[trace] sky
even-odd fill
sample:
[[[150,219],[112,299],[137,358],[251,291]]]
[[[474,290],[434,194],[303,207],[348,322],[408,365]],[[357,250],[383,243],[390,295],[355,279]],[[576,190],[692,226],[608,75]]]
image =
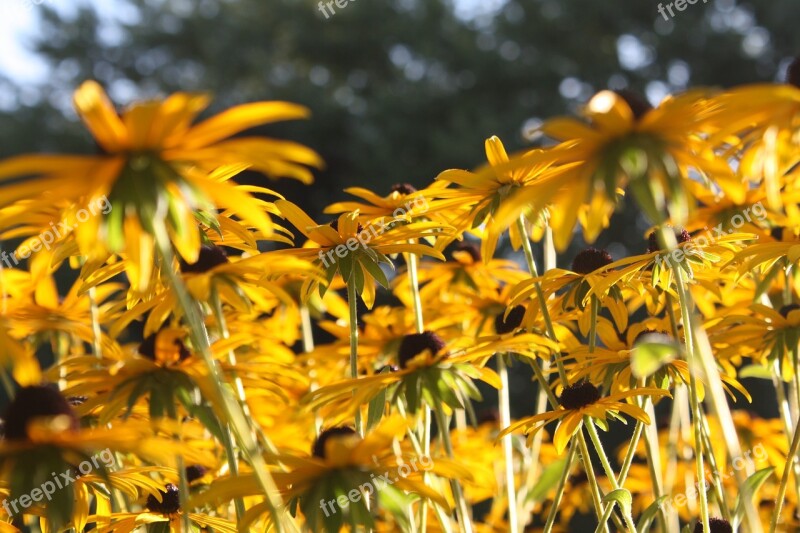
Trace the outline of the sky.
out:
[[[38,30],[37,8],[45,4],[54,8],[64,15],[74,12],[77,5],[92,4],[100,14],[110,20],[119,19],[121,14],[119,7],[128,3],[119,0],[21,0],[0,0],[0,75],[22,83],[43,80],[47,75],[47,65],[27,49],[26,40]],[[468,19],[492,13],[500,9],[508,0],[455,0],[457,16]]]

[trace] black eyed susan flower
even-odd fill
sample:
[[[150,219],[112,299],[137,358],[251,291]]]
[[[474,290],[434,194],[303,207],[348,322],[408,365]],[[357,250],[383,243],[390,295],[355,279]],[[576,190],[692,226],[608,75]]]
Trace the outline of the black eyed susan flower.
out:
[[[348,379],[322,387],[309,393],[306,400],[311,409],[319,408],[334,421],[339,422],[346,419],[379,394],[383,394],[390,403],[402,402],[408,414],[416,414],[422,405],[434,406],[440,404],[446,409],[467,409],[470,413],[472,406],[469,400],[479,400],[482,396],[472,380],[480,379],[495,387],[499,388],[499,378],[492,370],[472,363],[477,360],[484,362],[494,354],[493,348],[450,352],[446,342],[434,332],[425,331],[404,336],[399,345],[397,353],[397,371],[388,371],[355,379]],[[525,339],[517,340],[516,346],[525,344]]]
[[[570,439],[581,427],[585,416],[593,418],[595,422],[607,427],[608,418],[624,421],[619,413],[624,413],[646,424],[650,424],[650,419],[646,412],[636,405],[621,401],[636,396],[644,396],[661,397],[670,395],[667,391],[651,388],[639,388],[602,397],[599,389],[588,381],[581,381],[565,387],[558,398],[560,408],[555,411],[541,413],[514,423],[500,432],[498,438],[523,428],[530,441],[534,433],[540,430],[549,422],[560,420],[553,437],[553,442],[559,454],[563,453]]]
[[[545,180],[537,187],[515,191],[513,198],[497,214],[496,221],[501,227],[525,212],[538,213],[550,204],[550,223],[554,231],[554,242],[558,250],[566,249],[577,221],[581,223],[586,241],[592,243],[605,225],[616,206],[619,193],[629,187],[641,208],[652,221],[662,224],[669,216],[678,224],[685,223],[692,204],[687,189],[691,169],[720,186],[731,197],[741,202],[742,192],[729,166],[714,154],[699,134],[708,130],[708,124],[715,116],[715,108],[698,92],[668,98],[655,108],[628,92],[621,94],[606,90],[595,95],[588,103],[584,111],[585,121],[568,118],[559,118],[547,121],[540,130],[562,143],[550,150],[550,155],[565,171]],[[522,169],[529,165],[528,156],[521,156],[516,165]]]
[[[0,445],[0,470],[9,482],[14,505],[16,498],[46,486],[53,486],[51,498],[43,508],[42,514],[49,526],[56,530],[69,526],[75,516],[76,502],[85,501],[76,495],[76,491],[84,491],[87,486],[69,482],[78,479],[80,474],[91,474],[99,481],[110,483],[107,470],[110,465],[92,456],[102,449],[132,454],[139,457],[164,464],[172,464],[179,453],[199,463],[210,463],[209,457],[202,451],[190,449],[184,450],[168,440],[152,436],[146,427],[120,424],[111,429],[83,429],[73,407],[54,386],[38,385],[21,388],[6,409],[4,415],[4,437]],[[63,485],[59,482],[57,491],[55,483],[61,479],[66,472]],[[17,515],[26,511],[17,510]],[[86,464],[92,467],[87,471]]]
[[[530,195],[542,194],[542,188],[552,184],[575,164],[555,166],[556,158],[544,150],[530,151],[521,158],[525,160],[525,165],[510,161],[500,138],[493,136],[485,141],[485,148],[488,165],[478,169],[475,173],[462,170],[448,170],[441,173],[436,179],[456,186],[434,190],[435,201],[431,205],[431,212],[448,211],[456,213],[450,222],[459,232],[470,231],[485,224],[486,232],[481,243],[481,254],[485,262],[493,257],[499,236],[509,228],[512,246],[517,250],[521,245],[522,237],[514,223],[517,217],[505,217],[500,223],[496,219],[497,212],[504,206],[518,214],[523,206],[518,199]],[[534,238],[543,235],[544,223],[537,212],[527,223],[535,229]]]
[[[407,454],[396,456],[392,447],[394,441],[401,440],[409,427],[409,421],[399,416],[387,417],[363,438],[348,426],[331,426],[324,429],[312,445],[311,454],[279,453],[273,459],[287,467],[287,471],[273,473],[273,477],[286,498],[293,513],[301,512],[309,529],[313,531],[338,531],[346,524],[353,528],[375,526],[374,512],[378,509],[385,509],[403,523],[408,523],[402,515],[403,507],[391,503],[398,501],[410,503],[421,497],[449,509],[449,503],[442,495],[421,482],[422,469],[402,475],[401,464],[412,462],[415,458]],[[251,474],[244,474],[237,477],[221,478],[211,484],[208,490],[195,498],[189,503],[198,504],[220,501],[228,501],[234,497],[259,494],[259,489]],[[454,461],[443,458],[425,458],[427,465],[425,471],[446,477],[471,478],[470,473]],[[253,511],[267,512],[263,505],[257,505]]]
[[[63,155],[23,155],[0,162],[0,178],[3,182],[1,208],[20,200],[35,200],[42,203],[62,202],[66,199],[79,206],[107,198],[112,209],[102,216],[91,217],[74,229],[81,255],[102,258],[108,252],[128,252],[128,272],[132,285],[137,288],[147,288],[153,263],[153,240],[164,230],[185,260],[195,262],[201,242],[197,213],[205,220],[214,219],[215,208],[226,207],[269,236],[273,230],[269,214],[259,202],[242,189],[231,184],[230,178],[247,167],[272,176],[290,176],[309,183],[312,177],[305,165],[320,166],[320,159],[314,152],[297,144],[256,137],[229,139],[232,135],[260,124],[308,116],[306,108],[283,102],[260,102],[238,106],[192,126],[192,122],[210,102],[206,95],[177,93],[164,100],[135,104],[119,115],[97,82],[87,81],[77,89],[74,96],[76,110],[99,145],[102,154],[91,156]],[[10,181],[24,176],[35,176],[32,180]]]
[[[609,310],[619,329],[623,330],[627,327],[628,315],[620,285],[607,283],[605,278],[615,274],[608,269],[614,260],[607,251],[590,247],[578,253],[573,260],[571,270],[552,269],[539,278],[523,280],[511,290],[511,305],[515,306],[531,298],[536,296],[536,285],[540,284],[546,299],[556,293],[562,312],[576,308],[579,312],[579,325],[581,333],[585,335],[589,332],[592,315],[588,310],[592,297],[597,298],[598,302]]]
[[[353,283],[369,309],[375,302],[375,281],[388,289],[389,283],[381,267],[381,263],[393,268],[393,264],[387,255],[405,253],[430,256],[443,259],[443,255],[432,247],[417,242],[429,237],[435,237],[447,232],[440,224],[432,222],[416,222],[386,226],[379,220],[365,226],[359,223],[359,212],[342,213],[332,224],[318,225],[301,209],[293,203],[279,199],[276,204],[282,215],[286,218],[310,241],[310,245],[272,253],[288,254],[311,260],[325,271],[327,282],[321,283],[317,280],[308,280],[302,293],[306,295],[319,285],[321,294],[338,273],[347,284]]]

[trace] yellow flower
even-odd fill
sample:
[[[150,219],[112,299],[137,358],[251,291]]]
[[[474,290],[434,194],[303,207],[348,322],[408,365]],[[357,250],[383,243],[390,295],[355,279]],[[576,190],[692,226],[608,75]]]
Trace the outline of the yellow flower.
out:
[[[453,188],[439,189],[431,191],[436,199],[432,204],[430,211],[435,212],[452,210],[458,214],[449,222],[461,233],[486,223],[487,233],[481,243],[481,253],[484,261],[489,261],[493,256],[499,237],[506,229],[510,229],[510,236],[513,248],[520,249],[521,237],[514,223],[517,217],[505,217],[501,220],[496,219],[498,211],[504,208],[511,210],[518,215],[523,207],[521,198],[542,194],[543,184],[552,184],[576,164],[555,166],[556,159],[549,151],[539,150],[530,151],[520,158],[525,164],[518,164],[517,160],[510,161],[502,142],[498,137],[494,136],[485,141],[486,156],[489,164],[474,172],[453,169],[442,172],[437,179],[457,186]],[[530,223],[541,228],[541,220],[533,219]]]
[[[569,244],[576,221],[580,220],[586,241],[592,243],[605,226],[616,205],[618,194],[629,186],[641,209],[656,223],[664,223],[668,214],[678,224],[684,224],[692,207],[687,190],[690,169],[698,172],[708,180],[712,180],[737,201],[741,201],[743,193],[727,163],[715,155],[699,134],[707,130],[715,109],[698,92],[667,98],[655,110],[639,97],[628,92],[601,91],[590,100],[584,111],[586,122],[570,118],[558,118],[546,122],[540,130],[562,143],[549,151],[553,164],[560,163],[564,171],[541,181],[536,187],[518,189],[497,215],[495,223],[502,226],[515,219],[522,213],[538,213],[549,205],[550,223],[553,228],[556,248],[563,251]],[[530,156],[522,156],[516,162],[517,167],[526,168],[530,163]]]
[[[616,393],[606,397],[601,397],[600,391],[588,381],[582,381],[564,388],[559,398],[560,408],[556,410],[538,414],[515,422],[500,432],[497,439],[523,428],[530,442],[534,434],[550,422],[560,420],[559,424],[554,433],[553,442],[559,455],[563,453],[570,439],[581,427],[585,416],[591,417],[607,426],[607,419],[612,418],[624,421],[619,415],[620,411],[646,424],[650,424],[649,416],[643,409],[635,405],[621,401],[636,396],[649,396],[658,397],[669,396],[668,392],[660,389],[642,388]]]
[[[170,238],[183,258],[195,262],[201,244],[197,216],[207,223],[214,220],[214,208],[225,207],[269,236],[273,230],[269,216],[261,204],[249,195],[249,191],[270,192],[254,187],[240,188],[228,182],[232,176],[247,168],[273,176],[291,176],[310,183],[311,177],[305,165],[320,166],[319,157],[312,151],[297,144],[256,137],[228,137],[263,123],[307,117],[306,108],[283,102],[261,102],[237,106],[193,126],[192,122],[210,102],[206,95],[175,93],[164,100],[133,104],[119,116],[100,85],[88,80],[75,91],[75,108],[103,152],[98,155],[22,155],[0,162],[0,207],[8,206],[19,200],[33,200],[44,204],[69,202],[75,206],[97,205],[104,198],[111,203],[111,210],[102,216],[90,217],[74,229],[81,255],[100,258],[107,252],[128,252],[130,264],[127,270],[134,288],[147,287],[151,271],[154,238]],[[24,181],[8,181],[23,176],[36,176]]]
[[[345,283],[355,283],[357,289],[368,308],[372,307],[375,297],[375,281],[388,288],[388,281],[380,266],[381,262],[393,268],[393,263],[385,256],[400,253],[411,253],[444,259],[441,252],[415,241],[442,234],[445,230],[440,224],[432,222],[412,222],[408,224],[398,223],[385,226],[381,219],[365,227],[360,224],[358,211],[341,214],[332,224],[319,225],[294,203],[279,199],[276,204],[282,215],[286,218],[306,237],[312,241],[306,246],[272,253],[293,255],[311,260],[325,269],[328,285],[336,274],[340,274]],[[303,294],[307,295],[318,285],[323,293],[326,285],[310,279],[305,284]]]

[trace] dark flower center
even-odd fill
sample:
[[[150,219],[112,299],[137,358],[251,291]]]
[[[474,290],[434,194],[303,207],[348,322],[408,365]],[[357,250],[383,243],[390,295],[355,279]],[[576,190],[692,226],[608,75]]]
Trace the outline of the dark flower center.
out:
[[[417,191],[417,189],[412,185],[408,183],[398,183],[391,186],[391,192],[398,192],[403,195],[407,195]]]
[[[732,533],[733,531],[732,525],[726,520],[722,518],[709,518],[709,524],[711,533]],[[703,526],[702,521],[698,521],[694,529],[694,533],[702,533],[704,530]]]
[[[498,410],[493,408],[488,409],[481,410],[477,415],[477,421],[478,425],[486,423],[495,424],[500,421],[500,415]]]
[[[590,247],[578,253],[574,259],[572,265],[572,271],[579,274],[588,274],[612,263],[613,259],[607,251]]]
[[[657,232],[653,230],[648,237],[648,253],[653,253],[661,250],[660,245],[659,247],[657,236]],[[691,241],[691,235],[684,229],[679,232],[675,233],[677,242],[680,244]]]
[[[649,111],[653,109],[653,106],[640,94],[638,92],[627,89],[621,89],[613,91],[626,102],[631,110],[636,121],[638,121]]]
[[[207,272],[215,267],[229,262],[225,250],[218,246],[208,245],[201,246],[197,261],[191,264],[181,259],[180,264],[181,273],[203,273]]]
[[[160,362],[159,358],[156,357],[156,345],[158,332],[147,337],[139,346],[137,350],[139,354],[154,361]],[[172,343],[177,347],[179,355],[179,360],[183,361],[191,356],[191,353],[182,341],[176,338]]]
[[[206,468],[200,465],[193,465],[186,467],[185,471],[187,484],[201,478],[206,474],[207,470]]]
[[[561,406],[568,410],[576,410],[595,403],[601,398],[600,391],[588,381],[580,381],[564,388],[558,400]]]
[[[495,318],[495,329],[498,334],[504,334],[509,333],[519,328],[526,311],[525,306],[517,305],[510,311],[505,319],[503,317],[503,313],[498,314]]]
[[[352,428],[347,426],[338,426],[329,428],[320,433],[313,445],[312,452],[313,456],[323,459],[326,457],[326,444],[329,439],[334,438],[353,435],[357,435],[356,431]]]
[[[788,318],[788,316],[790,312],[795,310],[800,309],[800,305],[796,304],[790,304],[784,306],[780,308],[779,312],[784,318]]]
[[[163,500],[160,503],[152,494],[148,496],[145,507],[150,511],[169,515],[178,513],[180,509],[180,495],[178,487],[171,483],[170,483],[165,486],[165,490],[159,490]]]
[[[66,416],[69,420],[69,430],[76,430],[80,428],[79,420],[70,404],[55,387],[40,385],[21,388],[7,407],[3,418],[5,423],[4,428],[6,440],[24,440],[28,439],[27,426],[32,420],[42,417]]]
[[[406,368],[407,363],[422,352],[428,350],[434,355],[444,348],[446,344],[443,339],[436,334],[430,331],[426,331],[422,333],[406,335],[402,340],[398,352],[398,361],[400,368]]]
[[[778,226],[771,229],[770,232],[771,237],[777,241],[782,241],[783,239],[783,235],[785,228],[781,226]]]
[[[796,87],[800,87],[800,57],[796,57],[791,63],[788,68],[787,73],[786,79],[787,83],[792,85]]]
[[[473,262],[477,263],[481,261],[482,257],[479,248],[474,244],[465,240],[457,243],[454,247],[453,252],[465,252],[469,254],[473,261]]]
[[[338,223],[338,218],[335,219],[329,223],[330,228],[331,227],[338,232],[339,232]],[[359,223],[358,222],[357,227],[356,234],[360,234],[363,230],[363,226]]]

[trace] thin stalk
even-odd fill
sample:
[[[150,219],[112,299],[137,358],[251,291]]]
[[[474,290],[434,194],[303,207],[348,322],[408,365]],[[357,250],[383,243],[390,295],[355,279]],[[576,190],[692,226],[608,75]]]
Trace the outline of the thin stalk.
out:
[[[456,504],[456,510],[459,523],[461,530],[465,533],[470,533],[473,531],[468,504],[464,496],[462,488],[458,480],[452,478],[451,483],[451,487]],[[433,409],[439,429],[439,433],[447,455],[449,459],[454,459],[454,454],[452,444],[450,437],[449,426],[441,403],[437,402]]]
[[[641,421],[637,421],[626,455],[621,468],[617,482],[619,486],[624,486],[630,467],[632,463],[639,440],[643,431],[644,425]],[[606,508],[601,519],[601,523],[606,523],[610,517],[613,510],[613,504],[609,503]]]
[[[412,303],[416,333],[422,333],[424,330],[424,323],[421,296],[419,288],[418,268],[417,257],[413,254],[409,253],[404,255],[408,269],[409,284],[412,295]],[[431,409],[427,404],[424,405],[418,429],[419,440],[422,440],[422,450],[423,456],[430,457],[430,435],[432,420],[431,413]],[[423,532],[427,532],[427,500],[422,500],[420,506],[420,526],[419,531]],[[424,471],[422,475],[423,484],[427,484],[428,474]]]
[[[609,462],[595,427],[594,420],[587,416],[584,419],[584,424],[597,453],[608,478],[611,483],[613,491],[620,489],[620,485],[617,481],[616,476]],[[636,527],[633,523],[629,513],[622,513],[629,532],[636,533]],[[610,504],[606,510],[610,514],[613,504]],[[602,522],[603,517],[600,518]]]
[[[577,449],[575,442],[571,442],[565,466],[559,481],[551,508],[548,515],[544,529],[544,533],[550,533],[552,530],[556,516],[557,516],[560,503],[572,466],[575,460],[575,456]]]
[[[742,453],[735,424],[730,411],[709,340],[704,328],[695,324],[693,317],[694,311],[694,305],[685,283],[684,274],[680,265],[674,270],[677,291],[684,322],[684,330],[691,331],[692,343],[686,345],[691,347],[693,356],[695,343],[697,347],[697,356],[702,372],[708,382],[707,393],[712,411],[718,418],[730,457],[740,457]],[[752,495],[745,482],[747,473],[739,469],[733,469],[738,485],[742,491],[741,495],[745,510],[745,517],[748,530],[752,533],[761,533],[763,530],[752,500]],[[677,246],[677,241],[672,231],[662,226],[660,233],[667,250],[674,250]]]
[[[353,380],[358,378],[358,339],[359,335],[358,326],[357,303],[357,293],[355,284],[351,279],[347,283],[347,288],[349,311],[350,357],[350,376]],[[364,428],[362,427],[361,410],[359,406],[355,413],[355,424],[358,434],[363,437],[364,433]]]
[[[525,257],[531,276],[535,278],[539,276],[523,216],[521,216],[517,222],[518,229],[520,234]],[[553,324],[540,282],[536,281],[534,285],[537,297],[545,324],[547,336],[555,342],[559,342],[554,330]],[[563,364],[560,360],[560,353],[555,353],[556,363],[560,377],[564,386],[568,385],[569,382]]]
[[[790,465],[787,460],[781,480],[776,498],[775,508],[772,515],[770,523],[770,533],[775,533],[780,518],[788,484],[788,480],[790,475],[791,470]],[[800,423],[797,422],[787,458],[791,458],[791,462],[794,462],[800,448]]]
[[[312,324],[308,306],[301,301],[299,310],[301,321],[301,329],[303,349],[304,353],[308,356],[309,377],[310,381],[309,387],[310,391],[314,391],[318,388],[318,384],[316,380],[317,374],[315,367],[315,361],[308,355],[314,351],[315,346],[313,337]],[[319,436],[323,421],[316,407],[314,410],[314,430],[315,438]]]
[[[526,472],[525,480],[520,488],[521,493],[518,502],[519,507],[518,516],[528,516],[533,508],[533,502],[526,504],[528,494],[535,486],[539,473],[539,456],[541,452],[544,435],[544,432],[537,432],[532,439]],[[548,225],[545,230],[544,241],[544,273],[556,267],[556,254],[554,246],[552,229]],[[545,411],[548,399],[545,390],[540,387],[536,394],[535,413],[541,413]],[[542,360],[541,365],[542,374],[546,376],[550,370],[550,360]]]
[[[505,462],[505,480],[508,505],[508,513],[509,529],[510,533],[517,533],[519,529],[516,494],[514,468],[514,460],[512,442],[512,434],[503,436],[502,445]],[[498,372],[501,382],[501,388],[498,392],[499,414],[501,427],[507,427],[511,425],[510,406],[510,391],[507,367],[505,361],[503,354],[496,354]]]
[[[584,470],[588,479],[594,508],[598,521],[602,518],[603,514],[602,501],[602,496],[600,492],[599,484],[595,474],[587,444],[582,430],[579,428],[576,434],[580,451],[584,466]],[[598,526],[603,533],[608,531],[607,524],[600,521]]]
[[[226,391],[224,377],[211,352],[209,339],[201,311],[197,303],[192,299],[182,281],[173,268],[174,256],[166,228],[162,223],[154,225],[155,239],[163,270],[169,280],[188,326],[191,340],[196,351],[201,357],[209,371],[215,401],[234,433],[242,451],[249,462],[254,474],[266,497],[267,504],[273,517],[276,529],[279,533],[287,528],[291,531],[297,531],[296,523],[280,511],[282,504],[278,495],[278,490],[250,430],[249,424],[238,402]]]

